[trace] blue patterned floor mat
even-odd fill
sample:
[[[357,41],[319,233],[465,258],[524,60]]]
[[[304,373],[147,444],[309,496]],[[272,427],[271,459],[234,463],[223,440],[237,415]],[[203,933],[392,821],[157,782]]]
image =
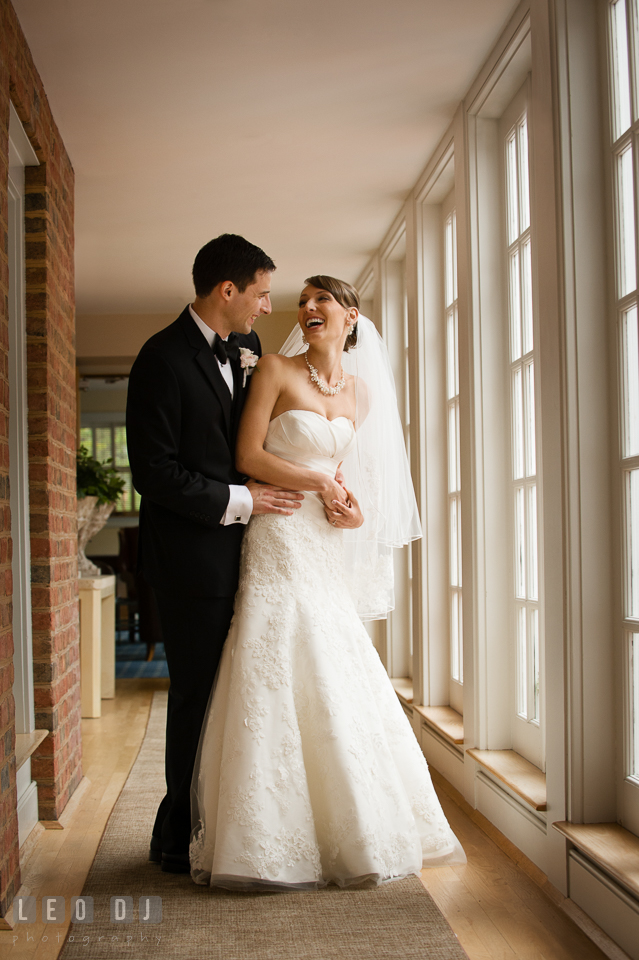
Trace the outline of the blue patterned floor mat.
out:
[[[168,678],[169,674],[163,644],[156,644],[153,661],[146,662],[147,650],[146,645],[141,643],[130,643],[116,642],[116,678]]]
[[[138,660],[130,660],[126,661],[116,661],[116,679],[129,678],[169,678],[168,667],[166,660],[154,660],[150,662]]]

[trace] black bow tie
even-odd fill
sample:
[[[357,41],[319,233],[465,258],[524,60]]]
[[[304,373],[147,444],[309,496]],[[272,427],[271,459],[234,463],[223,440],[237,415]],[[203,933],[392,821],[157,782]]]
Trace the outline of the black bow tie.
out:
[[[226,341],[216,334],[215,342],[213,346],[213,350],[217,358],[221,364],[225,364],[228,358],[232,361],[237,360],[239,356],[238,334],[231,332]]]

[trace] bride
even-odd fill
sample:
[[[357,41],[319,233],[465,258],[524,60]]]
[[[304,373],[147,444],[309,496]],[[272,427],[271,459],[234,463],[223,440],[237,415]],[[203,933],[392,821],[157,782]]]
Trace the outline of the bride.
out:
[[[385,617],[392,606],[392,548],[421,535],[387,355],[373,324],[359,314],[359,298],[353,287],[332,277],[309,278],[299,300],[298,324],[280,355],[266,355],[255,368],[237,440],[237,468],[263,482],[306,492],[302,507],[291,516],[263,515],[252,517],[243,540],[240,579],[234,614],[201,735],[192,788],[191,875],[196,882],[238,890],[262,886],[308,890],[333,882],[343,886],[368,880],[380,882],[419,873],[421,867],[465,862],[465,854],[442,813],[422,752],[361,619]]]

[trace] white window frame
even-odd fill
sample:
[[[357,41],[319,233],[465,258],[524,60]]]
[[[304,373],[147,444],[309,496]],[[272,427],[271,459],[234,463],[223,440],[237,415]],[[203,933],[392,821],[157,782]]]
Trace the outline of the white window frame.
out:
[[[446,411],[447,482],[448,554],[448,637],[449,659],[449,704],[463,715],[463,615],[462,528],[461,441],[461,415],[459,361],[459,300],[457,258],[457,215],[454,190],[443,200],[441,223],[442,260],[444,273],[442,286],[444,290],[442,319],[446,349],[444,386]]]
[[[35,729],[33,676],[29,506],[27,399],[26,307],[25,266],[25,167],[40,165],[12,103],[10,105],[8,200],[9,224],[9,379],[10,401],[9,428],[9,463],[11,531],[13,546],[12,566],[13,596],[14,684],[16,735],[32,733]],[[19,838],[21,846],[38,822],[37,785],[31,778],[31,762],[28,758],[16,773]]]
[[[634,414],[639,417],[639,278],[638,206],[639,202],[639,46],[637,38],[639,6],[635,0],[609,0],[607,12],[607,46],[610,148],[614,266],[612,281],[615,326],[617,331],[617,387],[619,418],[618,472],[617,477],[621,534],[620,567],[621,576],[622,716],[623,743],[619,813],[621,823],[639,835],[639,582],[633,582],[632,567],[639,552],[639,531],[636,535],[633,552],[630,534],[631,518],[629,507],[631,476],[639,477],[639,425],[630,423],[627,415],[629,394],[634,393]],[[624,176],[629,174],[634,194],[631,203],[634,219],[629,232],[622,213]],[[621,56],[615,56],[618,40],[614,19],[625,9],[625,42],[620,49]],[[627,95],[621,93],[624,85],[619,83],[617,64],[624,68],[628,79]],[[628,317],[634,312],[634,337],[629,335]],[[630,340],[636,356],[635,363],[626,355]],[[630,164],[624,167],[622,158],[630,152]],[[635,609],[630,610],[635,592]]]
[[[511,492],[510,524],[511,552],[511,681],[512,685],[511,718],[512,749],[542,769],[545,765],[544,682],[543,550],[542,485],[539,379],[539,328],[535,298],[534,257],[535,230],[533,197],[534,189],[534,172],[532,168],[532,131],[530,103],[530,84],[528,79],[504,111],[500,121],[501,176],[503,212],[502,218],[507,328],[504,332],[508,345],[507,373],[510,414],[510,443],[509,484]],[[516,145],[518,220],[515,236],[509,235],[508,209],[509,181],[507,146],[514,136]],[[512,258],[516,253],[519,275],[517,279],[522,320],[519,335],[522,339],[521,350],[513,360],[511,317],[513,281],[510,274]],[[532,312],[530,327],[532,343],[524,343],[524,281],[523,252],[530,243],[529,308]],[[524,408],[522,419],[526,436],[517,439],[514,385],[518,371],[521,376],[521,395]],[[520,493],[526,557],[517,558],[518,541],[516,515]],[[525,166],[520,154],[522,147],[521,132],[526,129],[527,169],[528,179],[527,190],[521,191],[520,172]],[[533,369],[534,404],[527,417],[526,385],[528,372]],[[530,499],[535,494],[536,530],[532,531]],[[515,451],[519,444],[523,459],[520,470],[515,465]],[[532,625],[536,620],[537,644],[528,642]],[[525,621],[526,648],[521,647],[520,636],[522,630],[520,618]],[[521,564],[524,578],[522,598],[517,571]],[[528,204],[528,217],[522,222],[520,211],[523,203]],[[534,418],[534,437],[527,437],[530,418]],[[536,600],[531,599],[532,579],[536,580]],[[533,472],[529,461],[531,448],[534,452],[535,466]],[[537,558],[531,555],[530,545],[535,540]],[[537,658],[532,653],[536,646]]]
[[[382,252],[380,266],[381,296],[381,333],[388,349],[396,389],[398,406],[407,452],[410,460],[410,414],[408,314],[406,268],[406,225],[402,219],[391,235],[391,239]],[[395,607],[386,621],[385,634],[385,654],[382,658],[391,677],[413,679],[413,614],[412,591],[412,553],[410,547],[393,550],[394,573]]]

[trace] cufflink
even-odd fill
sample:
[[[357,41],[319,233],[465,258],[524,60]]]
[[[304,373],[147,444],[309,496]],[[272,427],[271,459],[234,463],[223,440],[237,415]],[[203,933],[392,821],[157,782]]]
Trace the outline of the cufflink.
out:
[[[235,516],[235,521],[233,522],[241,522],[242,519],[241,516]]]

